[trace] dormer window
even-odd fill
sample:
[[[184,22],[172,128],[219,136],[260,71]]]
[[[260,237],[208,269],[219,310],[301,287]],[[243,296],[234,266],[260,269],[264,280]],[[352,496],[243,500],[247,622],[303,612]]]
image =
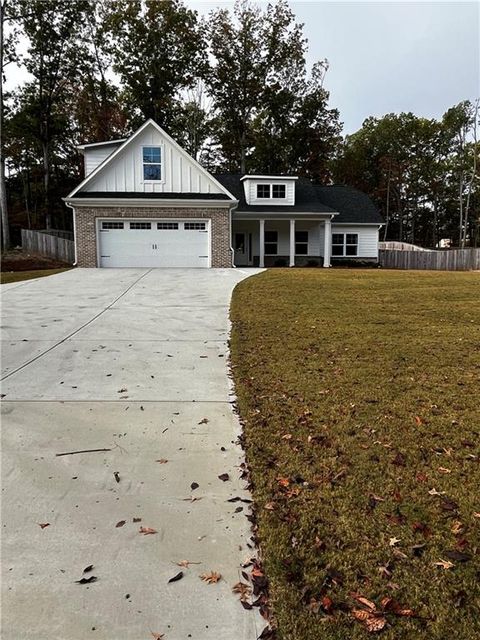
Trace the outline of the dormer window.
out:
[[[272,196],[273,198],[284,199],[286,198],[286,185],[282,184],[273,184],[272,187]]]
[[[269,199],[271,197],[270,194],[270,184],[258,184],[257,187],[257,198]]]
[[[143,177],[144,181],[161,181],[162,177],[161,148],[162,147],[147,146],[149,147],[143,147]]]

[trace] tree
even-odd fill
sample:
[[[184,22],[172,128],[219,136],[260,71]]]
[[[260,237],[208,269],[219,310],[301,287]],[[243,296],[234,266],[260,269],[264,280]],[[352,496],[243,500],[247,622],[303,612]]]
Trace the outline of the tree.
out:
[[[5,140],[4,131],[5,116],[4,91],[3,87],[5,67],[14,61],[16,57],[15,47],[17,32],[13,27],[8,36],[5,35],[5,25],[14,19],[11,2],[8,0],[0,0],[0,196],[2,249],[5,251],[10,247],[10,239],[6,184]]]
[[[82,67],[87,54],[81,36],[89,6],[88,0],[77,0],[73,3],[68,0],[18,0],[17,6],[21,27],[29,42],[28,52],[24,65],[33,78],[29,81],[18,95],[21,106],[16,115],[24,118],[30,133],[40,147],[43,166],[44,186],[44,203],[46,227],[50,229],[52,220],[50,191],[52,151],[52,144],[56,136],[62,135],[65,122],[65,113],[61,108],[66,102],[68,93],[78,72]]]
[[[198,77],[202,75],[205,64],[205,48],[202,31],[195,11],[186,8],[179,0],[166,0],[159,2],[152,0],[119,0],[108,4],[109,12],[106,23],[115,71],[119,75],[123,92],[122,97],[126,111],[130,114],[130,124],[135,128],[145,119],[152,118],[174,136],[182,129],[176,123],[181,91],[195,86]]]

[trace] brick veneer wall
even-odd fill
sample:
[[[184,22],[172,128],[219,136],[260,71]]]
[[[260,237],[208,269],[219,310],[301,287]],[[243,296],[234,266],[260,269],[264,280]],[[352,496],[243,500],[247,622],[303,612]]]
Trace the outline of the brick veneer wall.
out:
[[[218,267],[223,268],[232,266],[232,258],[229,219],[229,208],[183,208],[141,207],[77,207],[75,210],[76,228],[77,263],[81,267],[97,267],[97,245],[96,222],[97,218],[140,218],[144,219],[157,218],[184,218],[211,219],[211,243],[212,267]]]

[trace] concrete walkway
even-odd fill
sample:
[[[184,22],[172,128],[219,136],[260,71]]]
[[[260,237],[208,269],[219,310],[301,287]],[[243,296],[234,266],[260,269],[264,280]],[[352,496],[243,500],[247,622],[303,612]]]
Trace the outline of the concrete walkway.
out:
[[[231,410],[232,395],[227,374],[228,307],[233,286],[255,270],[76,270],[2,288],[2,640],[131,640],[152,639],[152,632],[166,635],[164,640],[256,640],[264,625],[256,610],[246,612],[230,588],[240,579],[241,563],[253,554],[249,547],[248,504],[226,501],[235,496],[247,497],[239,479],[240,448],[234,444],[240,428]],[[220,583],[208,585],[198,577],[213,570],[223,575]],[[57,453],[100,448],[110,451],[61,456]],[[74,582],[90,575],[99,578],[88,585]],[[138,533],[141,526],[157,530],[152,536]],[[184,559],[200,563],[183,568],[176,564]],[[168,583],[180,570],[184,575],[180,581]],[[225,482],[217,477],[225,473],[231,478]],[[81,573],[90,564],[92,572]]]

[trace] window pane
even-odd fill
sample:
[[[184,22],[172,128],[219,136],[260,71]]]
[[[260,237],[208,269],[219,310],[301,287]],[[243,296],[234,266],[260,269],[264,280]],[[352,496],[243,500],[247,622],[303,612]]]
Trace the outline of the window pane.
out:
[[[335,256],[343,256],[343,245],[332,245],[332,255]]]
[[[304,243],[296,243],[295,246],[295,254],[298,255],[308,255],[308,244]]]
[[[344,238],[344,234],[334,233],[332,235],[332,244],[343,245]]]
[[[235,236],[235,250],[236,250],[243,253],[244,251],[245,237],[243,233],[237,233]]]
[[[270,187],[269,183],[264,185],[260,184],[258,185],[257,186],[257,198],[270,198]]]
[[[161,163],[161,147],[143,147],[143,163]]]
[[[144,164],[144,180],[161,180],[161,166],[156,164]]]
[[[295,240],[296,242],[307,243],[308,241],[308,231],[296,231],[295,234]]]
[[[346,248],[346,255],[349,256],[356,256],[357,254],[357,245],[347,245]]]
[[[157,229],[162,230],[178,230],[178,223],[164,222],[160,223],[157,223]]]
[[[277,255],[277,244],[275,243],[265,243],[265,254],[268,255]]]
[[[206,223],[192,222],[194,223],[185,222],[184,225],[184,229],[187,230],[206,230]]]
[[[151,229],[151,223],[143,222],[130,222],[130,226],[129,224],[130,229],[141,230],[147,230]]]
[[[272,194],[273,198],[285,198],[286,196],[286,186],[284,185],[278,185],[274,184],[276,185],[272,185]]]
[[[346,234],[346,244],[358,244],[358,234]]]
[[[276,231],[265,231],[264,237],[265,241],[265,242],[276,243],[278,240],[278,232]]]

